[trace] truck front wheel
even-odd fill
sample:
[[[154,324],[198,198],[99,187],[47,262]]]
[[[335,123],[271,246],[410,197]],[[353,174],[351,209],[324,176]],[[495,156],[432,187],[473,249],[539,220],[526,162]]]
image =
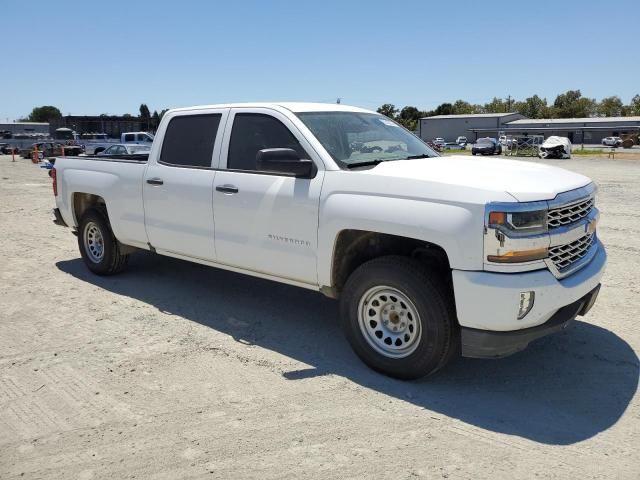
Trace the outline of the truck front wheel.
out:
[[[343,329],[354,351],[371,368],[392,377],[409,380],[431,374],[443,367],[458,351],[459,341],[457,324],[452,299],[445,286],[419,264],[406,257],[389,256],[375,259],[360,266],[349,278],[342,292],[340,309]]]
[[[128,255],[122,255],[120,246],[111,229],[106,215],[100,209],[92,208],[85,212],[80,221],[78,235],[78,239],[79,249],[82,257],[89,270],[100,275],[109,275],[118,273],[125,269],[128,262]]]

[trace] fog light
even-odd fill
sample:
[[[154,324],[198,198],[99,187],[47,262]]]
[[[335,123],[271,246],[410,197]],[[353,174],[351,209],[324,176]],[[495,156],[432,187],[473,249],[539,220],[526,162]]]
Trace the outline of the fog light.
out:
[[[517,319],[519,320],[524,318],[528,314],[532,308],[534,304],[535,296],[535,291],[528,291],[526,292],[520,292],[519,309],[518,315]]]

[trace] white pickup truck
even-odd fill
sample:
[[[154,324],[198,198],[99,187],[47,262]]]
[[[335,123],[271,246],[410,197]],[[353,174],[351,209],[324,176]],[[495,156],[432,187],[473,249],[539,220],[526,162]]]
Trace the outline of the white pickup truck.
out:
[[[340,301],[341,323],[354,350],[371,368],[395,377],[412,379],[434,372],[458,355],[486,358],[505,356],[524,349],[531,340],[562,329],[594,305],[607,256],[596,234],[595,184],[588,178],[565,170],[535,163],[457,156],[441,157],[421,140],[391,120],[370,111],[342,105],[281,103],[217,105],[170,110],[163,118],[147,161],[70,157],[58,158],[52,172],[56,223],[70,227],[78,237],[80,254],[91,271],[104,276],[122,271],[135,248],[315,290]]]
[[[151,145],[154,139],[154,135],[147,132],[125,132],[121,134],[120,140],[107,138],[106,134],[98,134],[101,138],[90,139],[82,138],[77,140],[84,148],[85,154],[98,154],[114,144],[120,143],[125,144],[136,144]]]

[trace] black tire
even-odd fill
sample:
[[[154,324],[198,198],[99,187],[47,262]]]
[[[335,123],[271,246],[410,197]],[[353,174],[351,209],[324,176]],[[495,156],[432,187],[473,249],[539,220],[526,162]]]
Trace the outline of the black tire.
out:
[[[416,379],[433,373],[445,366],[450,360],[459,355],[460,349],[459,332],[452,295],[446,279],[438,278],[410,258],[395,256],[379,257],[365,263],[355,270],[348,279],[341,295],[340,304],[341,321],[344,332],[355,353],[371,368],[389,376],[405,380]],[[380,286],[389,287],[403,294],[415,306],[419,319],[421,336],[414,342],[413,351],[404,357],[393,358],[376,350],[372,345],[361,327],[359,312],[363,300],[363,310],[369,307],[364,298],[372,289]],[[364,321],[371,321],[367,316]]]
[[[121,253],[121,246],[115,237],[111,229],[106,212],[100,209],[95,208],[91,208],[84,213],[80,221],[78,232],[78,244],[81,255],[87,267],[93,272],[99,275],[110,275],[119,273],[126,268],[128,261],[128,255]],[[95,242],[95,235],[91,236],[94,240],[88,240],[90,230],[94,232],[99,232],[99,236],[102,240],[102,255],[99,256],[92,252],[90,242]]]

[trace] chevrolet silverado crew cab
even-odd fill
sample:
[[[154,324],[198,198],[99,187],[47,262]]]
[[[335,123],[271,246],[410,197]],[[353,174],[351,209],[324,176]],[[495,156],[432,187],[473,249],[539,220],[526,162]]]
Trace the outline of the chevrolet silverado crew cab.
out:
[[[505,356],[521,350],[534,339],[565,328],[577,315],[586,315],[597,297],[607,255],[597,236],[596,185],[586,176],[540,164],[499,159],[476,159],[460,156],[441,157],[422,141],[390,119],[370,111],[342,105],[281,103],[216,105],[170,110],[163,118],[147,159],[68,157],[58,158],[51,173],[57,206],[55,223],[69,226],[77,236],[80,253],[89,269],[99,275],[115,274],[125,269],[129,253],[139,249],[314,290],[339,300],[340,318],[346,337],[359,357],[374,369],[397,378],[412,379],[437,371],[458,355],[485,358]]]

